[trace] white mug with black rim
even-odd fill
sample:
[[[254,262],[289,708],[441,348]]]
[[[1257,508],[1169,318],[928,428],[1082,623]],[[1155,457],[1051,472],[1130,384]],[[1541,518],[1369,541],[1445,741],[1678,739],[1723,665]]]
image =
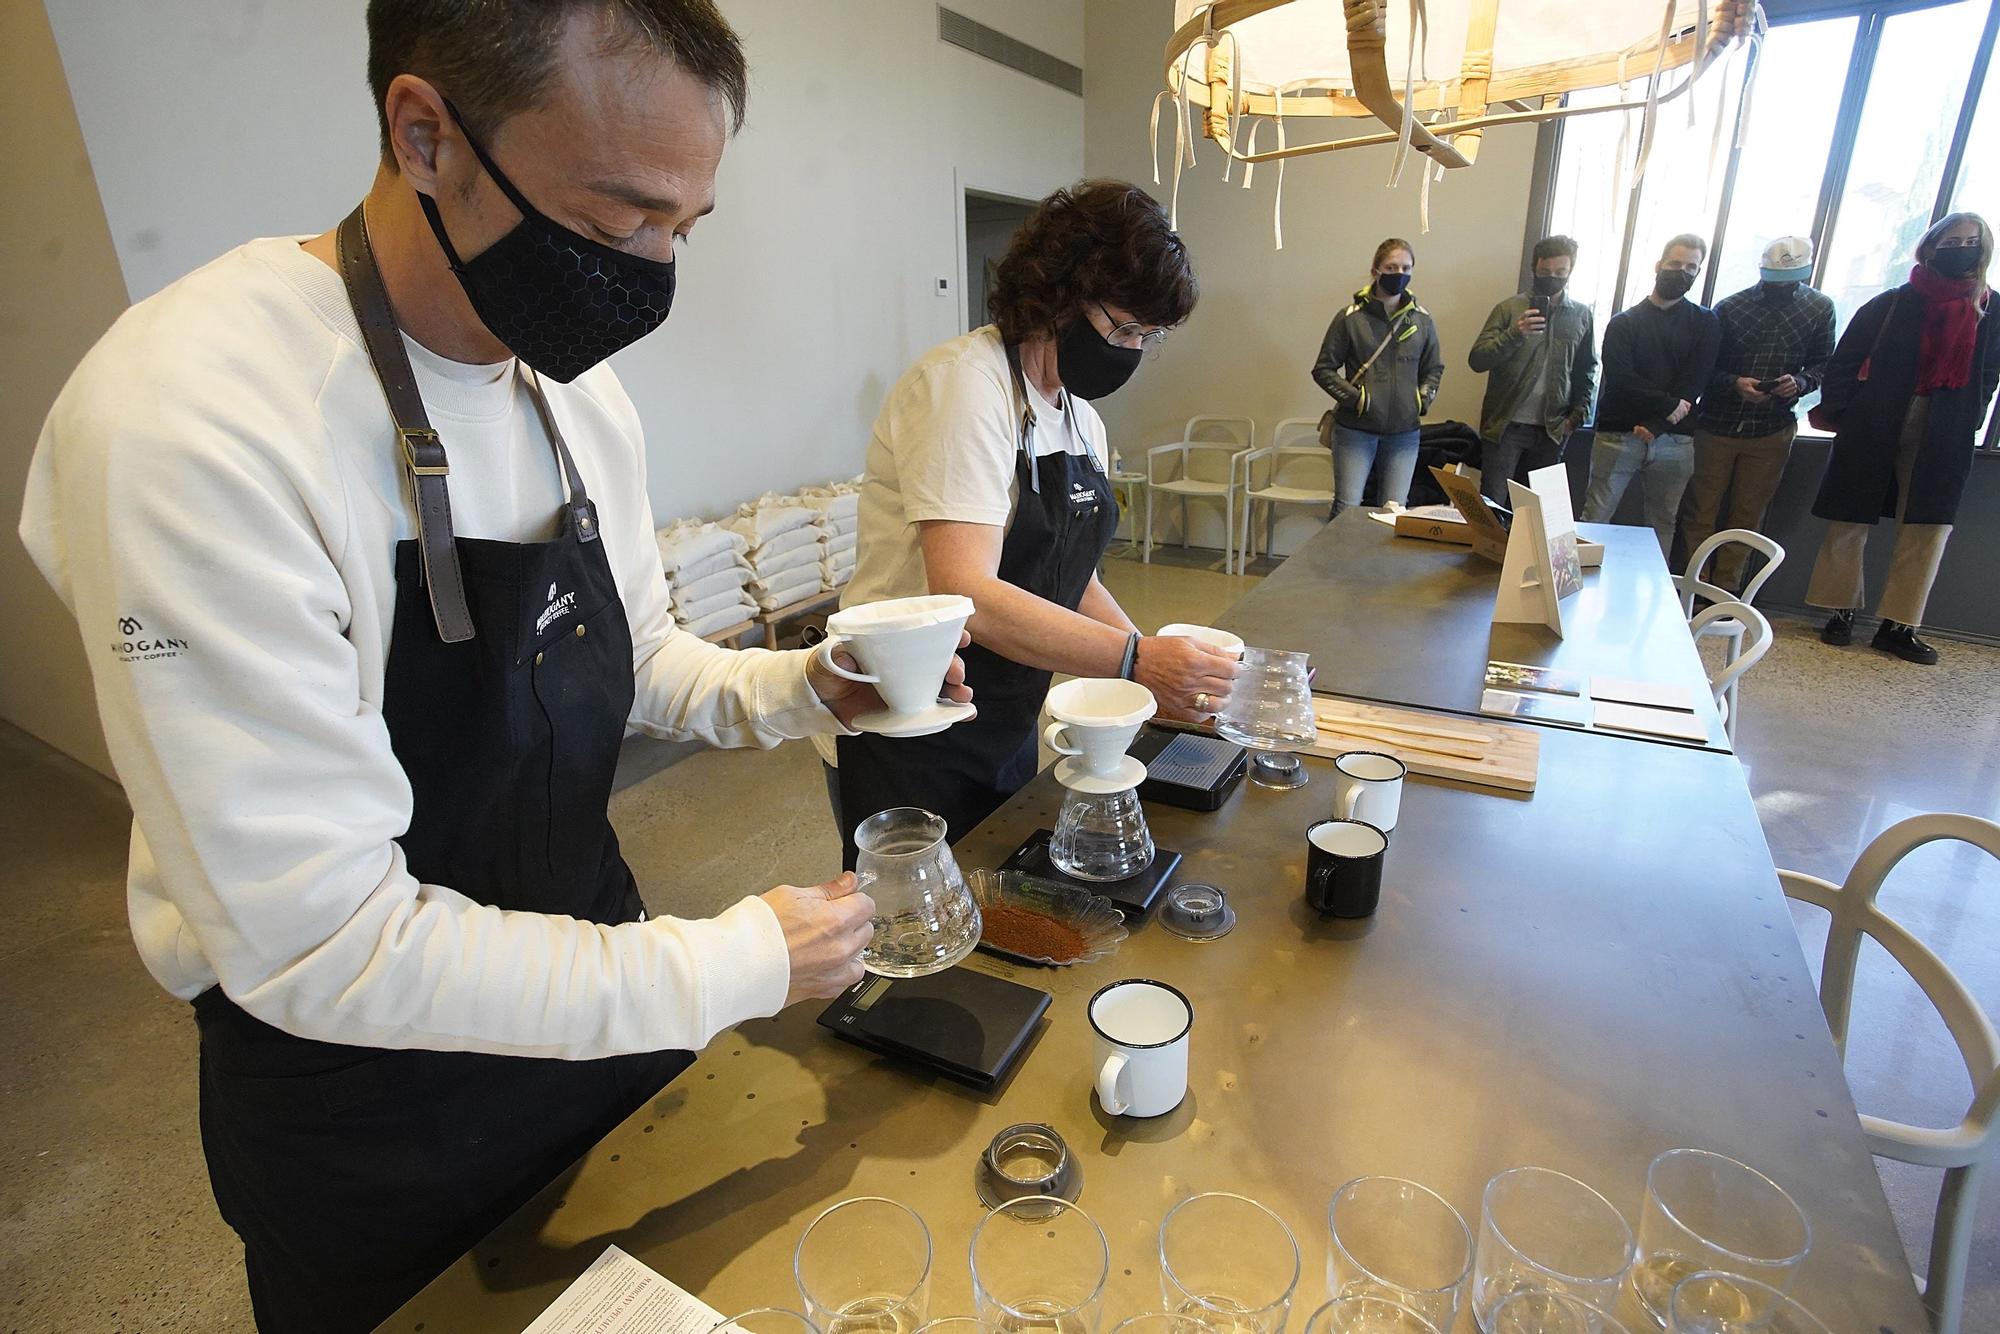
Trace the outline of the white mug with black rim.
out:
[[[1161,1116],[1179,1106],[1187,1094],[1189,1037],[1193,1020],[1193,1007],[1184,994],[1166,983],[1137,978],[1111,982],[1092,995],[1086,1011],[1094,1034],[1095,1090],[1106,1114],[1145,1117]]]
[[[1335,796],[1333,818],[1366,822],[1386,834],[1392,834],[1398,822],[1403,781],[1407,773],[1406,766],[1393,756],[1380,752],[1356,750],[1343,753],[1335,758]]]

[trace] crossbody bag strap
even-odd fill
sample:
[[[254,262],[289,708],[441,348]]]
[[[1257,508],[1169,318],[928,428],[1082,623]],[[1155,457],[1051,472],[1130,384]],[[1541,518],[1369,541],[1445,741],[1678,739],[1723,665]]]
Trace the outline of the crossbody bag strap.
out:
[[[1357,384],[1396,337],[1397,331],[1397,318],[1391,317],[1388,322],[1387,332],[1369,356],[1357,369],[1352,378]]]
[[[444,446],[430,425],[368,237],[361,205],[341,222],[337,232],[338,265],[363,336],[364,345],[386,398],[414,501],[422,575],[440,637],[449,644],[471,640],[475,635],[456,549],[447,483],[449,468]]]

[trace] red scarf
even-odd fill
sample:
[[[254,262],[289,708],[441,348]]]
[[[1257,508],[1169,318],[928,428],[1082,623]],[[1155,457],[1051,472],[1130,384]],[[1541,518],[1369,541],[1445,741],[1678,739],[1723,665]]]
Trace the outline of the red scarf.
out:
[[[1919,364],[1915,394],[1922,397],[1940,389],[1960,388],[1969,382],[1980,311],[1974,300],[1979,284],[1978,278],[1954,279],[1942,276],[1920,262],[1911,269],[1910,282],[1924,301],[1924,317],[1919,352]]]

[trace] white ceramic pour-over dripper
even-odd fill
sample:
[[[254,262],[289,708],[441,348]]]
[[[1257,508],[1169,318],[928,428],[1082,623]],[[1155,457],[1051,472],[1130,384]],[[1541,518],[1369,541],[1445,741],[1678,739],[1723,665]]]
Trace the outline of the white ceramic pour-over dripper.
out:
[[[959,595],[935,595],[889,600],[843,609],[828,618],[825,665],[836,674],[857,682],[874,685],[892,714],[909,715],[937,704],[962,631],[973,610],[972,600]],[[848,671],[833,660],[832,649],[846,647],[863,671]]]
[[[1159,627],[1158,637],[1186,637],[1222,650],[1240,658],[1246,645],[1244,640],[1234,633],[1212,627],[1186,623],[1172,623]]]
[[[1044,732],[1044,744],[1061,755],[1074,758],[1077,771],[1099,779],[1116,779],[1128,768],[1126,752],[1142,725],[1156,713],[1156,700],[1145,686],[1127,680],[1084,678],[1065,682],[1049,691],[1046,707],[1055,720]]]

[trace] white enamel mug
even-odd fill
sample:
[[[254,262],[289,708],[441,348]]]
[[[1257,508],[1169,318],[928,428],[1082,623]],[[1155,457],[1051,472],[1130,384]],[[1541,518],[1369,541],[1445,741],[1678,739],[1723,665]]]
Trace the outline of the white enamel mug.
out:
[[[1124,756],[1142,725],[1156,713],[1156,701],[1148,688],[1135,682],[1118,679],[1080,678],[1062,683],[1048,692],[1047,709],[1055,720],[1044,730],[1044,743],[1058,754],[1077,757],[1080,767],[1089,774],[1107,778],[1117,773]]]
[[[1188,1047],[1193,1018],[1192,1005],[1182,993],[1166,983],[1145,979],[1125,979],[1108,984],[1093,995],[1086,1010],[1094,1035],[1095,1088],[1099,1102],[1107,1114],[1149,1117],[1161,1115],[1179,1106],[1186,1096],[1188,1079]]]
[[[1334,818],[1363,821],[1386,833],[1392,833],[1398,821],[1403,781],[1408,771],[1403,763],[1390,755],[1369,751],[1349,751],[1334,759],[1335,779]]]
[[[938,700],[963,628],[974,608],[971,599],[956,595],[935,595],[889,600],[845,608],[828,618],[823,663],[836,674],[859,683],[874,684],[890,712],[905,716],[933,706]],[[863,671],[852,672],[833,662],[832,649],[846,647]]]

